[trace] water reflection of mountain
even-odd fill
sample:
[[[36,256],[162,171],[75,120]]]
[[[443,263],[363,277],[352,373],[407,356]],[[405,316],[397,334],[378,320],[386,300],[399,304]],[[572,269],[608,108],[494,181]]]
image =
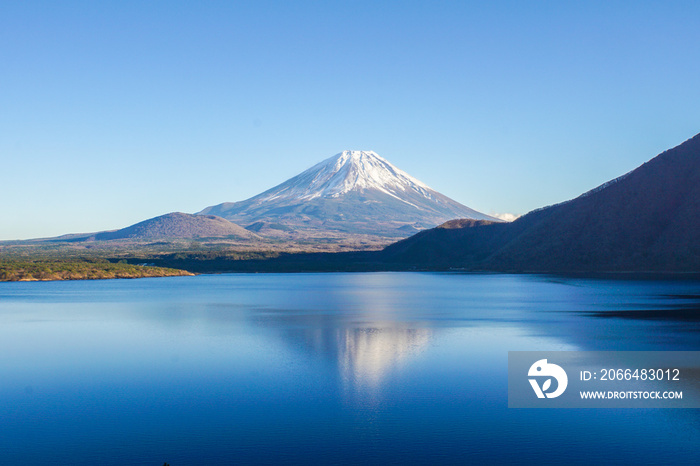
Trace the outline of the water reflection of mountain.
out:
[[[355,386],[377,387],[386,373],[410,357],[423,351],[430,341],[432,331],[426,328],[406,328],[398,325],[391,327],[357,328],[345,329],[338,343],[340,348],[338,359],[340,369],[344,380]]]
[[[324,313],[299,315],[290,310],[260,314],[253,318],[256,324],[273,330],[286,343],[314,358],[319,358],[335,366],[346,388],[351,387],[378,388],[385,376],[390,372],[424,350],[432,338],[433,330],[416,322],[371,321],[365,318],[360,322],[346,322],[337,315]]]

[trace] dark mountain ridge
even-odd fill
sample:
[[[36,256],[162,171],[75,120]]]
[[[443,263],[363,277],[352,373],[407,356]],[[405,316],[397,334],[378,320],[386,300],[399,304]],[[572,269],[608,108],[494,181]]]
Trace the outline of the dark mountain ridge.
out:
[[[598,271],[700,271],[700,134],[661,154],[629,173],[569,201],[533,211],[511,223],[449,222],[437,228],[425,231],[387,247],[381,254],[382,260],[390,264],[431,268],[462,268],[473,270],[513,271],[517,272]]]

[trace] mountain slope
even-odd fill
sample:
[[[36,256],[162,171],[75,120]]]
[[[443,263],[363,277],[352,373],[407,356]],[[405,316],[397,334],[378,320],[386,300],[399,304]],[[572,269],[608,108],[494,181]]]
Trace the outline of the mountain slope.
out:
[[[238,239],[254,239],[259,237],[245,229],[217,216],[199,216],[177,212],[174,212],[146,220],[122,229],[114,231],[97,233],[94,240],[137,239],[149,239],[164,238],[168,239],[181,238],[214,237],[234,237]]]
[[[391,262],[502,271],[700,271],[700,134],[682,144],[663,153],[631,172],[567,202],[534,211],[509,224],[471,224],[449,229],[450,224],[417,235],[389,247],[382,253],[384,260]]]
[[[316,165],[283,183],[245,201],[221,204],[203,209],[198,215],[217,215],[243,225],[259,222],[279,224],[298,230],[330,230],[340,232],[404,237],[412,231],[434,226],[454,218],[468,218],[498,221],[490,217],[467,207],[435,191],[371,151],[344,151]]]

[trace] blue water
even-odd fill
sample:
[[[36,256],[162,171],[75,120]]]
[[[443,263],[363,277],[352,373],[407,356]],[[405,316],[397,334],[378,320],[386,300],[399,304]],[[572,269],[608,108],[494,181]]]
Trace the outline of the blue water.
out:
[[[240,274],[154,279],[0,284],[0,464],[152,465],[243,464],[377,464],[554,463],[697,464],[700,446],[700,410],[605,409],[537,410],[507,409],[507,351],[518,350],[700,350],[700,283],[689,281],[614,281],[528,276],[403,273],[368,274]],[[647,310],[658,311],[638,319]]]

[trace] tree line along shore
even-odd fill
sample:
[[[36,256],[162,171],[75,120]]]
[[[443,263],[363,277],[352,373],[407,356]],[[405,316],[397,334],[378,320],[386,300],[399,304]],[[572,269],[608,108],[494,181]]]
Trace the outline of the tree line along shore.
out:
[[[125,262],[113,263],[103,259],[83,260],[44,260],[0,260],[0,281],[40,281],[130,278],[179,276],[188,276],[193,274],[184,270],[162,267],[149,266],[129,264]]]

